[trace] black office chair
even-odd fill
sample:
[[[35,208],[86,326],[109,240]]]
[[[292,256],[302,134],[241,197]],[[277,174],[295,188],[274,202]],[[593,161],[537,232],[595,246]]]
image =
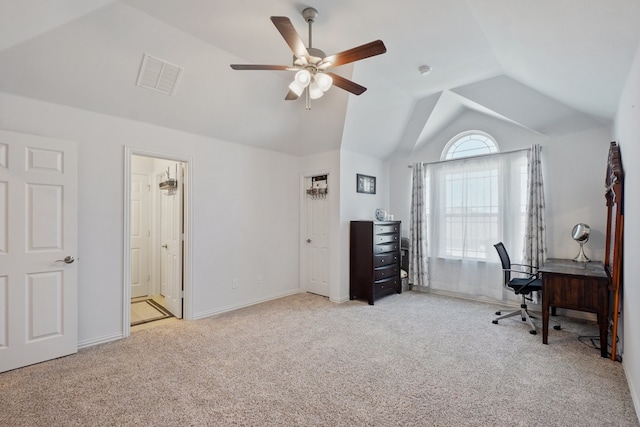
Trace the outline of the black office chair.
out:
[[[409,262],[409,256],[410,242],[409,238],[405,237],[401,237],[401,268],[408,272]]]
[[[508,254],[502,242],[494,245],[500,258],[502,266],[504,281],[504,286],[507,287],[517,295],[522,295],[522,302],[519,310],[503,315],[498,310],[495,314],[500,316],[491,322],[497,325],[499,320],[520,315],[523,322],[527,322],[531,327],[530,334],[537,334],[536,328],[528,312],[527,305],[527,300],[532,301],[528,296],[533,292],[538,291],[542,291],[542,282],[538,276],[536,267],[520,264],[512,264]],[[526,275],[527,277],[512,278],[511,273],[521,273]],[[514,266],[524,269],[513,269]]]

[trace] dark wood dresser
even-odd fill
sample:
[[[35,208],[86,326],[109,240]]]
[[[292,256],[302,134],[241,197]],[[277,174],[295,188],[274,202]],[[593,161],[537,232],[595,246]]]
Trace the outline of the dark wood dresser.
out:
[[[401,241],[400,237],[401,221],[352,221],[350,225],[350,299],[362,298],[367,300],[370,305],[374,304],[375,299],[394,292],[402,293],[400,273],[400,264],[401,258],[400,251]]]

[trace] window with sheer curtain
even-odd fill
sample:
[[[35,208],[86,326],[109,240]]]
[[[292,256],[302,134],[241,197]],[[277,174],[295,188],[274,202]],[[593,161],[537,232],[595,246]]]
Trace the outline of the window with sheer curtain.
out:
[[[516,263],[522,253],[526,214],[527,151],[478,155],[484,153],[475,151],[474,156],[427,164],[427,193],[428,207],[426,211],[429,261],[430,269],[430,287],[444,291],[500,299],[505,297],[501,283],[501,270],[492,265],[499,261],[493,244],[502,241]],[[458,152],[465,151],[463,146],[449,143],[445,151],[454,146]],[[497,145],[491,139],[492,152],[497,151]]]

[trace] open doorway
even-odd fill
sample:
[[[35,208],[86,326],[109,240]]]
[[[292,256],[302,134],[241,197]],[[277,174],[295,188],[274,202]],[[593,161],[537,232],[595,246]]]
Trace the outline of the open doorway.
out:
[[[184,297],[188,294],[189,262],[188,254],[189,196],[189,172],[190,160],[169,155],[129,150],[126,156],[125,190],[125,258],[124,321],[125,336],[129,335],[131,327],[171,317],[180,319],[187,316],[188,305]]]

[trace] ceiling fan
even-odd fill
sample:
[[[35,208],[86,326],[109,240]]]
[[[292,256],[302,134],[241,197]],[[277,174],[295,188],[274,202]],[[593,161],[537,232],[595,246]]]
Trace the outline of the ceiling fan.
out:
[[[297,100],[306,90],[306,108],[310,110],[310,99],[318,99],[333,85],[356,95],[362,94],[366,88],[350,80],[329,71],[333,68],[387,52],[383,41],[378,40],[338,53],[328,56],[321,50],[312,47],[312,24],[319,13],[316,9],[309,7],[302,10],[302,16],[308,24],[309,47],[306,47],[288,17],[272,16],[271,20],[293,52],[294,57],[292,66],[277,65],[230,64],[231,68],[235,70],[273,70],[296,71],[295,77],[284,100]]]

